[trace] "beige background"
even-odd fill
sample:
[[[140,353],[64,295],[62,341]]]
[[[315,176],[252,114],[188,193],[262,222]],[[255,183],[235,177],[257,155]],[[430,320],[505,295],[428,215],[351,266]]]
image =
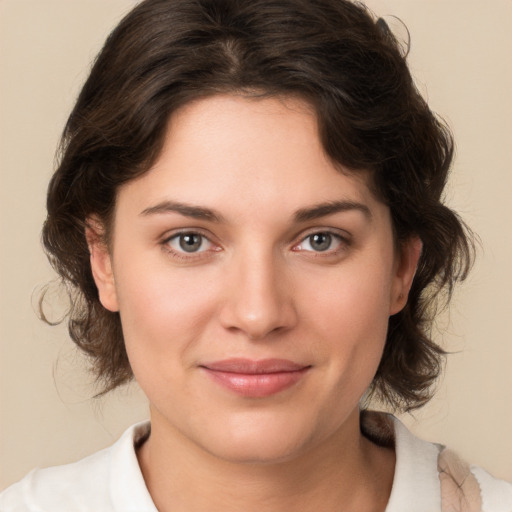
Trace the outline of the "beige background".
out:
[[[135,2],[131,0],[0,0],[0,248],[0,489],[21,477],[33,467],[70,462],[114,441],[126,426],[146,416],[146,405],[135,385],[100,401],[90,400],[94,390],[82,368],[83,362],[67,339],[65,326],[51,328],[39,322],[34,312],[38,289],[53,277],[38,243],[44,213],[45,188],[51,172],[57,139],[90,63],[110,29]],[[450,315],[440,319],[448,333],[438,337],[446,348],[456,353],[449,358],[446,375],[434,402],[406,422],[423,437],[451,445],[470,461],[482,465],[497,475],[512,480],[512,341],[510,336],[512,312],[512,139],[512,75],[510,57],[512,42],[512,4],[511,0],[381,0],[368,0],[367,4],[380,14],[396,14],[407,24],[412,35],[410,62],[415,79],[435,110],[443,114],[455,131],[458,152],[447,199],[481,236],[484,248],[471,279],[456,297]]]

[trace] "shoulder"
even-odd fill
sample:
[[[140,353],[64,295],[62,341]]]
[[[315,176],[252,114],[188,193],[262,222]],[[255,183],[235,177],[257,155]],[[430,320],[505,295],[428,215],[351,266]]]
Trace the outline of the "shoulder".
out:
[[[409,512],[411,504],[415,504],[415,512],[512,512],[512,484],[495,478],[482,469],[468,464],[454,452],[441,445],[424,441],[416,437],[397,419],[392,416],[379,413],[369,412],[363,414],[361,423],[364,434],[380,444],[391,444],[395,446],[396,462],[392,491],[386,512]]]
[[[51,510],[57,512],[68,510],[74,510],[79,511],[94,506],[97,511],[109,510],[105,501],[108,496],[108,477],[111,448],[96,453],[86,458],[74,463],[42,469],[35,469],[20,481],[5,490],[0,496],[0,510],[10,512]]]
[[[495,478],[484,470],[476,466],[471,466],[463,460],[454,452],[443,447],[439,454],[437,467],[440,481],[443,510],[460,510],[491,512],[512,512],[512,484],[508,482]],[[461,508],[460,504],[466,504],[470,508]]]
[[[482,510],[485,512],[512,512],[512,483],[495,478],[484,470],[476,466],[471,466],[471,471],[478,483],[481,491],[482,501]]]
[[[149,424],[141,424],[129,428],[115,444],[77,462],[60,466],[34,470],[21,480],[8,488],[0,494],[0,511],[5,512],[41,512],[46,511],[59,512],[80,511],[111,512],[119,510],[120,501],[129,500],[131,491],[134,496],[133,503],[147,502],[149,498],[135,454],[134,444],[143,433],[149,430]],[[124,484],[122,492],[119,488],[122,480]],[[153,508],[140,508],[153,512]]]

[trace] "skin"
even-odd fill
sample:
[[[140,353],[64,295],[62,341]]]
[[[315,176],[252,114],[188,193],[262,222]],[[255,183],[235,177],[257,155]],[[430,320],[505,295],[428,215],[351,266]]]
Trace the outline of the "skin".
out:
[[[278,510],[325,511],[344,510],[383,511],[389,498],[394,468],[394,451],[378,447],[360,435],[358,402],[372,381],[382,355],[389,317],[405,305],[422,244],[413,238],[396,251],[388,208],[369,191],[365,173],[351,174],[327,158],[320,143],[315,115],[308,105],[296,99],[252,99],[239,96],[217,96],[188,104],[172,116],[161,155],[145,175],[122,186],[118,192],[110,251],[101,242],[101,222],[91,219],[96,228],[88,231],[92,268],[103,306],[120,313],[127,351],[135,376],[150,401],[152,433],[138,454],[145,481],[159,511],[204,510]],[[262,398],[246,397],[220,386],[205,373],[202,364],[235,357],[257,360],[282,357],[309,368],[294,386]],[[179,233],[197,233],[202,245],[193,253],[182,250]],[[326,250],[319,251],[312,236],[332,236]],[[343,208],[319,211],[317,206],[336,203]]]

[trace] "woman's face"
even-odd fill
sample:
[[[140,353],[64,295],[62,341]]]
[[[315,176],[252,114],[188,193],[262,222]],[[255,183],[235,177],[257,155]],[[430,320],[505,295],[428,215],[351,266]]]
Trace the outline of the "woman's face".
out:
[[[187,105],[172,117],[161,156],[149,172],[123,186],[118,193],[110,255],[93,242],[91,262],[103,305],[120,313],[127,351],[134,374],[151,402],[153,431],[178,436],[211,454],[234,461],[272,461],[289,459],[340,434],[357,414],[359,400],[371,382],[382,355],[389,316],[404,305],[419,253],[419,242],[411,241],[399,255],[395,250],[389,211],[370,191],[363,175],[342,174],[324,154],[317,132],[316,117],[307,105],[297,100],[254,99],[232,96],[216,96]]]

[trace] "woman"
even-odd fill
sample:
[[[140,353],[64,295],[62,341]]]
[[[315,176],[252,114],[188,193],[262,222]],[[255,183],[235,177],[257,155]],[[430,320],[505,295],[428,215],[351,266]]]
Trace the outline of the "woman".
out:
[[[442,351],[428,337],[429,314],[438,295],[466,276],[471,260],[471,240],[457,216],[440,202],[452,156],[452,138],[415,90],[401,50],[384,23],[353,3],[334,1],[231,1],[149,0],[136,7],[109,37],[71,114],[64,134],[61,161],[49,188],[44,240],[50,259],[75,294],[68,324],[74,341],[90,355],[105,393],[135,377],[151,403],[151,422],[133,427],[111,448],[72,465],[34,472],[1,495],[2,510],[325,510],[502,510],[512,507],[511,486],[465,464],[446,449],[416,440],[393,417],[360,411],[372,396],[398,410],[412,410],[427,402],[439,370]]]

